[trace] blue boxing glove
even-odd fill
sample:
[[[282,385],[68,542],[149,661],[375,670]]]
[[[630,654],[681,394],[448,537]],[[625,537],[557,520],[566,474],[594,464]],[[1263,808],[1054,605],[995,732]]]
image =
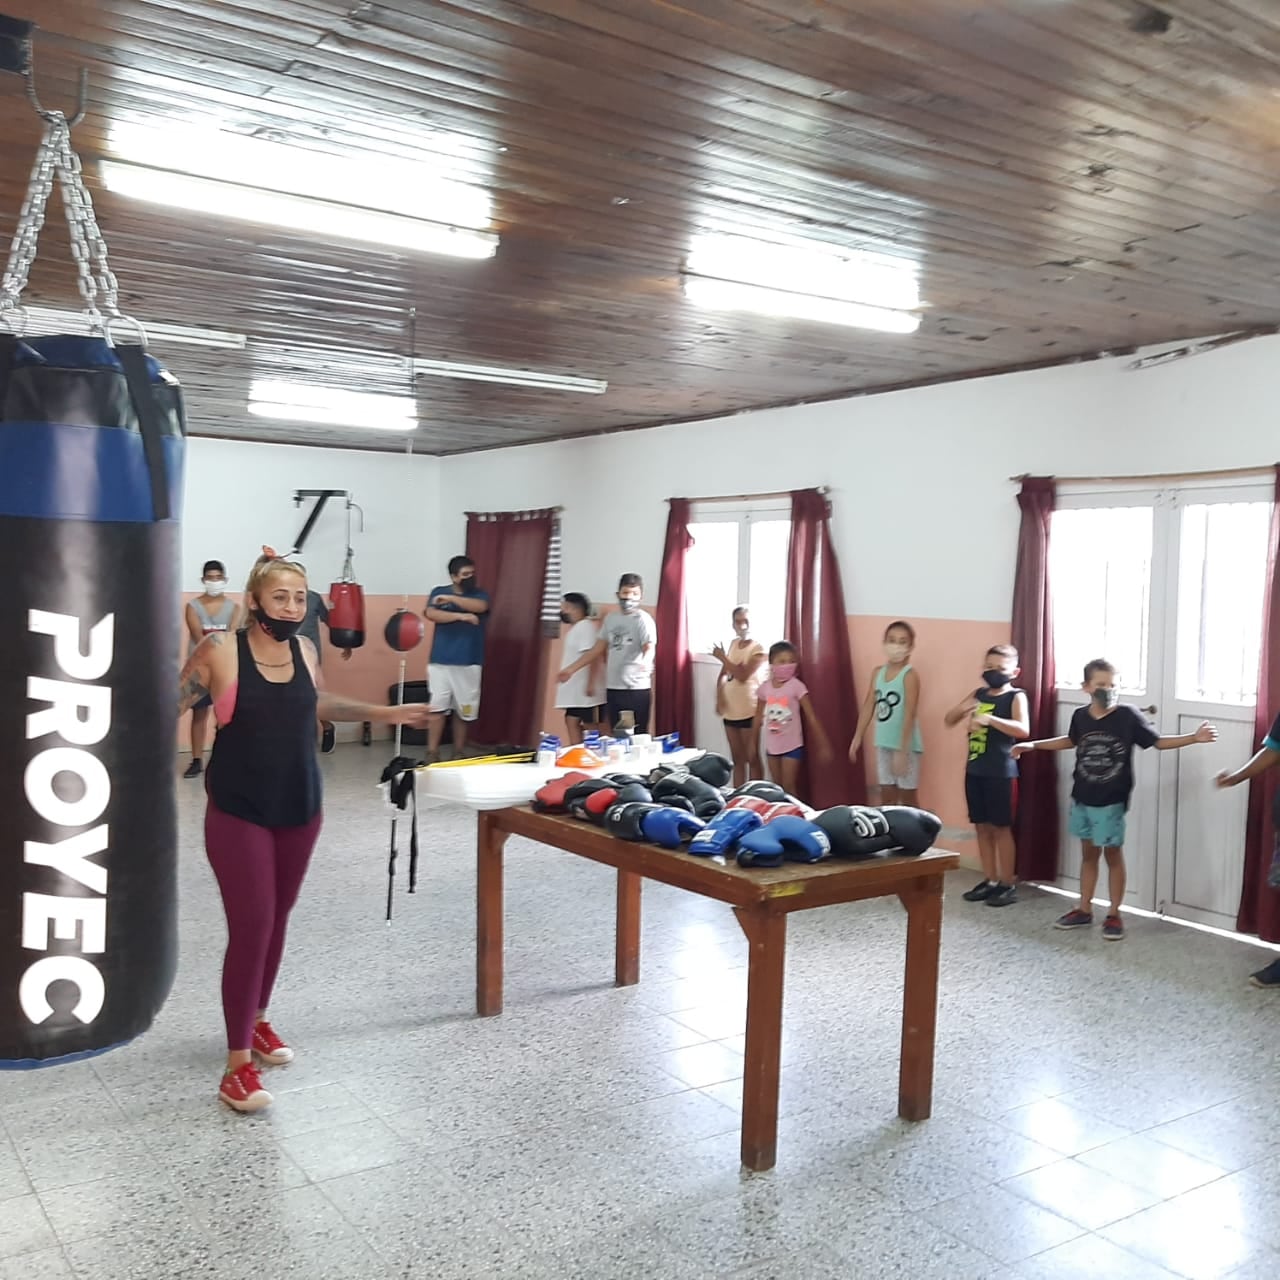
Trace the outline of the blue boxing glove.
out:
[[[729,853],[741,837],[761,826],[761,816],[748,808],[723,810],[708,822],[704,829],[695,835],[689,846],[689,853],[700,856],[715,856]]]
[[[682,809],[663,806],[653,811],[646,812],[641,821],[641,832],[646,841],[668,849],[680,849],[689,838],[701,832],[705,825],[702,821]]]
[[[738,864],[745,867],[777,867],[784,861],[813,863],[830,855],[831,843],[826,832],[814,822],[796,816],[783,816],[742,837],[738,846]]]

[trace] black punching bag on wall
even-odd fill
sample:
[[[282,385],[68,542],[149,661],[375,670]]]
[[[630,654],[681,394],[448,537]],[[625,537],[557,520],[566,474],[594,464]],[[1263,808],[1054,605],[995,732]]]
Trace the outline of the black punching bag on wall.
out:
[[[178,525],[185,428],[179,384],[137,345],[112,347],[102,338],[15,339],[0,336],[0,576],[5,594],[0,626],[0,1069],[42,1066],[97,1054],[127,1042],[147,1029],[169,992],[176,966],[176,825],[173,760],[178,662]]]

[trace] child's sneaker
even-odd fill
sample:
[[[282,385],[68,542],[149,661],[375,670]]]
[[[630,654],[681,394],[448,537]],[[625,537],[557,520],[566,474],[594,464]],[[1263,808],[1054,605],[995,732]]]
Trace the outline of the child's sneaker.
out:
[[[219,1091],[220,1100],[237,1112],[252,1113],[261,1110],[273,1103],[272,1095],[264,1089],[258,1070],[249,1062],[232,1071],[224,1073]]]
[[[284,1043],[267,1020],[262,1020],[257,1023],[254,1029],[252,1049],[255,1055],[264,1063],[272,1066],[285,1065],[293,1061],[294,1055],[292,1049]]]
[[[1074,909],[1059,917],[1054,923],[1054,927],[1063,930],[1069,930],[1090,927],[1094,921],[1091,913],[1078,909]]]
[[[1125,935],[1124,923],[1119,915],[1108,915],[1103,922],[1102,935],[1105,940],[1111,941],[1122,940]]]
[[[983,901],[999,888],[998,883],[984,879],[962,895],[964,900],[972,902]]]
[[[1253,986],[1265,989],[1280,989],[1280,957],[1268,966],[1251,975],[1250,981]]]
[[[989,907],[1003,907],[1014,904],[1018,901],[1016,886],[1011,884],[997,883],[985,899],[985,905]]]

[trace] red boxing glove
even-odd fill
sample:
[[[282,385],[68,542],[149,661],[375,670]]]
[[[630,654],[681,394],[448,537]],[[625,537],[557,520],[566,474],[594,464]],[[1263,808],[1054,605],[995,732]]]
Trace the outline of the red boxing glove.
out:
[[[570,772],[560,777],[551,780],[536,792],[533,802],[533,808],[539,812],[564,812],[566,808],[565,792],[577,783],[590,780],[590,775],[580,772]]]
[[[755,796],[742,794],[732,797],[727,803],[726,808],[736,810],[745,810],[756,813],[762,816],[774,806],[768,801]]]
[[[807,813],[802,807],[793,802],[777,802],[766,806],[760,810],[762,821],[766,825],[782,817],[790,817],[807,818]]]

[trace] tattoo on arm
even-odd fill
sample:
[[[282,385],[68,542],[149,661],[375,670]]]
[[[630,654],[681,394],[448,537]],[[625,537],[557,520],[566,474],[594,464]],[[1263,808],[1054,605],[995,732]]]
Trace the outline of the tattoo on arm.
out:
[[[359,722],[378,719],[377,713],[386,709],[321,691],[318,700],[318,715],[321,720],[335,722]]]
[[[204,683],[202,673],[198,670],[193,669],[184,672],[180,685],[178,699],[178,715],[182,714],[208,695],[209,691]]]

